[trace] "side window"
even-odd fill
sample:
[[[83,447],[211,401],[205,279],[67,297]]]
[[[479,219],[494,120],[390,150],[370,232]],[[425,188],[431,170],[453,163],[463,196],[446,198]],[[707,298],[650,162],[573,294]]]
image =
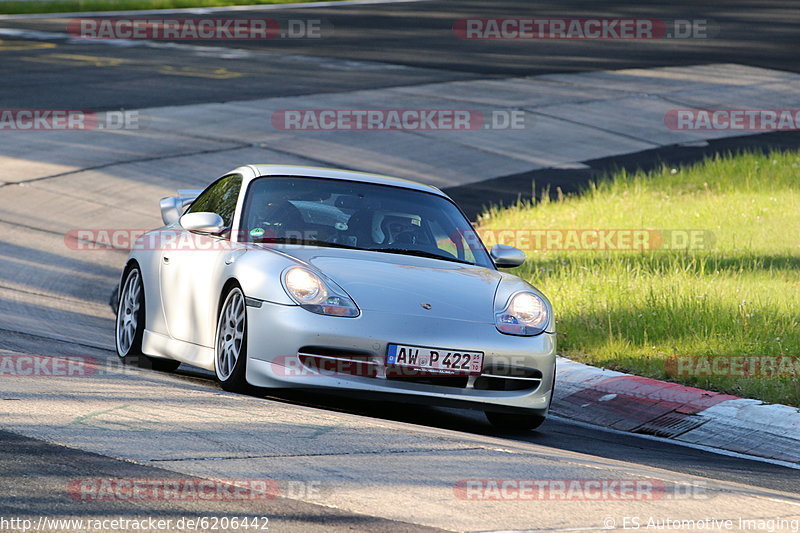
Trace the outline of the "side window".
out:
[[[233,174],[219,179],[200,194],[190,206],[188,213],[197,212],[212,212],[220,215],[224,222],[226,227],[231,227],[238,197],[242,182],[242,176],[238,174]]]

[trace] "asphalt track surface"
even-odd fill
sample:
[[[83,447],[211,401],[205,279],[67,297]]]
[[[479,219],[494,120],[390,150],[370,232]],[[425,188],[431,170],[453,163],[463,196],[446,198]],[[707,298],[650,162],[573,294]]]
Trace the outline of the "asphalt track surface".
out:
[[[266,52],[252,57],[193,57],[177,49],[122,49],[100,44],[58,44],[56,49],[35,49],[0,52],[0,74],[4,82],[0,90],[0,100],[6,107],[48,107],[106,109],[135,108],[342,91],[414,84],[429,81],[536,75],[540,74],[717,63],[735,63],[797,72],[796,44],[800,42],[800,11],[793,1],[752,1],[724,0],[708,2],[683,1],[607,2],[580,1],[558,2],[456,0],[397,4],[225,13],[215,13],[212,17],[265,18],[323,21],[322,39],[276,39],[264,41],[195,41],[191,44]],[[616,17],[705,20],[716,29],[714,36],[706,39],[667,39],[620,41],[544,40],[481,41],[457,39],[452,30],[455,20],[471,17],[534,17],[548,18]],[[65,33],[68,18],[21,20],[0,20],[0,27]],[[295,55],[374,63],[373,67],[355,64],[351,70],[334,70]],[[214,80],[213,73],[222,68],[243,76]],[[408,67],[403,69],[380,68],[380,63]],[[63,55],[86,56],[71,59]]]
[[[64,489],[71,480],[102,477],[137,479],[187,479],[169,471],[135,464],[27,438],[0,430],[0,467],[7,491],[0,505],[0,517],[37,517],[45,514],[74,519],[87,519],[109,517],[138,520],[142,518],[143,509],[120,501],[98,502],[90,506],[75,502]],[[417,532],[440,531],[437,529],[344,512],[292,499],[279,497],[262,503],[244,502],[169,501],[151,502],[146,507],[146,515],[156,520],[172,520],[175,525],[180,520],[206,516],[227,517],[260,516],[267,517],[270,529],[293,532],[315,530],[338,531],[412,531]],[[53,527],[54,530],[67,531],[71,529]]]
[[[334,30],[325,40],[277,40],[264,43],[240,42],[197,43],[217,47],[203,58],[177,48],[118,47],[105,44],[72,43],[60,38],[44,39],[0,36],[0,105],[5,108],[60,108],[123,109],[321,93],[446,81],[606,69],[732,62],[797,72],[796,45],[800,40],[800,11],[793,2],[613,2],[600,7],[594,2],[536,2],[510,1],[487,2],[478,0],[294,10],[290,13],[270,12],[267,17],[324,19]],[[761,462],[725,456],[666,443],[585,428],[560,420],[549,420],[538,433],[500,435],[506,438],[718,480],[800,494],[798,471]],[[54,488],[80,476],[169,477],[168,472],[0,432],[0,475],[11,493],[0,500],[0,515],[36,515],[46,506],[63,516],[80,516],[87,510],[70,499],[53,500]],[[642,42],[469,42],[453,38],[452,21],[465,17],[579,17],[588,15],[599,17],[700,18],[715,22],[719,35],[707,40]],[[481,435],[497,436],[478,413],[424,407],[410,412],[390,403],[369,404],[319,395],[270,393],[267,400],[299,404]],[[594,162],[591,171],[538,171],[543,179],[568,190],[613,167],[648,167],[657,161],[684,162],[709,153],[754,146],[796,148],[798,134],[776,134],[723,141],[701,148],[679,147]],[[280,518],[281,530],[306,529],[324,523],[329,530],[425,530],[418,526],[357,515],[283,498],[270,503],[269,514]],[[92,353],[100,358],[116,358],[111,351],[3,329],[0,348],[25,353]],[[0,27],[58,33],[64,31],[64,20],[0,20]],[[516,183],[530,183],[531,175],[504,178],[497,200],[514,200]],[[167,516],[201,513],[209,509],[154,505],[148,512]],[[181,367],[180,378],[217,390],[217,385],[206,374]],[[476,188],[450,191],[466,205],[475,206]],[[327,57],[351,61],[351,68],[325,68]],[[232,17],[261,17],[265,12],[235,12]],[[94,509],[99,513],[125,512],[112,506]]]

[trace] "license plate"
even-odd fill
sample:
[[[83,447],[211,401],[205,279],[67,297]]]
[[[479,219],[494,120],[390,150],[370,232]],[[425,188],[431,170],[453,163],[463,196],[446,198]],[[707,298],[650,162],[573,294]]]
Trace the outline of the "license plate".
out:
[[[404,345],[389,344],[386,364],[390,365],[449,374],[476,375],[480,374],[482,370],[484,353],[480,352]]]

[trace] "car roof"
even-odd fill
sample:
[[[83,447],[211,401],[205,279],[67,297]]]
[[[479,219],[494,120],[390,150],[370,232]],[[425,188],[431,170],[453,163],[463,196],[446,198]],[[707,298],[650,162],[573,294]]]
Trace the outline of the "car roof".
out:
[[[344,180],[392,186],[426,192],[446,197],[444,193],[436,187],[405,179],[369,173],[319,167],[288,165],[253,164],[248,166],[254,171],[256,177],[283,176],[294,176]]]

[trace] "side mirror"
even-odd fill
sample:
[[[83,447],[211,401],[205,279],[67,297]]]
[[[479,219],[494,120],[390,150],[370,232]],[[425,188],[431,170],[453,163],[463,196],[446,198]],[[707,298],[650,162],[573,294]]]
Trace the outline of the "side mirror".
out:
[[[526,257],[524,252],[514,247],[501,244],[496,244],[491,249],[490,254],[494,262],[497,267],[508,268],[516,267],[522,265],[525,261]]]
[[[209,212],[198,212],[194,213],[189,213],[180,217],[180,226],[187,230],[204,233],[215,234],[221,233],[225,228],[223,219],[218,214]]]

